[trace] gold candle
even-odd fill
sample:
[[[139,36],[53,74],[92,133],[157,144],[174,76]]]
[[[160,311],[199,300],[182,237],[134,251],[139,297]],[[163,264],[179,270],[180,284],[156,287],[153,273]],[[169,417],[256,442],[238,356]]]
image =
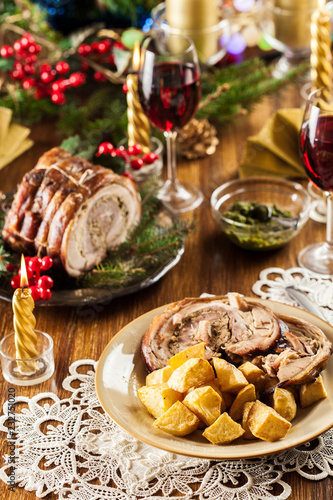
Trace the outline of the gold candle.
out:
[[[330,15],[329,11],[324,9],[324,2],[322,2],[320,8],[313,13],[311,27],[311,54],[310,58],[311,66],[311,72],[312,90],[314,90],[331,85],[332,83],[332,62],[331,47],[330,24]]]
[[[276,0],[275,5],[275,9],[281,9],[281,11],[276,11],[274,16],[275,32],[275,38],[294,51],[310,48],[310,44],[311,36],[310,32],[311,20],[311,16],[313,12],[318,6],[318,0]]]
[[[36,357],[38,354],[36,347],[37,341],[37,337],[35,333],[36,320],[33,314],[34,305],[34,301],[31,295],[28,281],[24,257],[22,254],[21,263],[21,273],[20,288],[16,289],[13,296],[12,306],[14,315],[13,321],[14,325],[15,336],[16,358],[22,360]],[[21,371],[30,372],[35,371],[35,367],[34,363],[23,362],[18,365]]]
[[[149,152],[150,150],[150,126],[149,121],[143,110],[139,100],[138,91],[138,79],[137,74],[129,74],[126,79],[127,91],[127,106],[128,128],[128,143],[131,147],[136,143],[140,144],[144,153]],[[133,55],[133,69],[136,73],[139,67],[140,57],[140,47],[139,42],[136,41],[134,46]]]
[[[218,15],[218,11],[217,0],[166,0],[165,5],[165,10],[166,20],[170,27],[180,30],[184,34],[190,37],[194,42],[199,58],[205,62],[218,51],[218,46],[219,36],[218,32],[209,32],[209,28],[211,28],[217,24],[219,20]],[[203,30],[202,34],[199,30]]]

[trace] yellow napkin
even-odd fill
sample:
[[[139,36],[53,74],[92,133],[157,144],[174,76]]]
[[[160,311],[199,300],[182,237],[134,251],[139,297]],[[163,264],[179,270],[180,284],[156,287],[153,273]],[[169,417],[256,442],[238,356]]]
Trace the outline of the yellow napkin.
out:
[[[7,108],[0,107],[0,170],[31,147],[35,143],[30,139],[27,138],[30,133],[30,129],[28,128],[11,122],[12,115],[12,111]]]
[[[299,150],[299,133],[301,126],[304,110],[298,108],[282,109],[273,114],[261,131],[257,135],[248,137],[240,166],[240,177],[245,177],[257,175],[266,175],[286,177],[297,177],[306,178]]]

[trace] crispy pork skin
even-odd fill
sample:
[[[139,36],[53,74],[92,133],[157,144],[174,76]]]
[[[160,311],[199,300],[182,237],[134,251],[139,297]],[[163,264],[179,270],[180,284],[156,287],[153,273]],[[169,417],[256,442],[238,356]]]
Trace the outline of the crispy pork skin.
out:
[[[269,377],[277,377],[281,385],[298,384],[314,380],[325,367],[332,352],[332,345],[320,329],[303,320],[287,316],[277,316],[271,309],[251,299],[246,300],[238,294],[232,293],[227,296],[203,298],[190,298],[172,304],[161,314],[155,317],[150,327],[143,338],[141,348],[143,359],[149,372],[164,367],[171,356],[188,347],[202,341],[206,342],[206,358],[210,359],[214,356],[225,358],[237,364],[247,361],[251,361],[264,370]]]
[[[77,277],[99,263],[106,255],[107,251],[125,241],[131,231],[139,222],[141,215],[141,201],[134,184],[127,178],[118,175],[108,169],[91,163],[81,158],[72,156],[66,151],[59,148],[54,148],[42,156],[34,169],[26,174],[19,185],[11,207],[6,216],[3,232],[4,241],[15,251],[52,256],[65,270],[70,276]]]

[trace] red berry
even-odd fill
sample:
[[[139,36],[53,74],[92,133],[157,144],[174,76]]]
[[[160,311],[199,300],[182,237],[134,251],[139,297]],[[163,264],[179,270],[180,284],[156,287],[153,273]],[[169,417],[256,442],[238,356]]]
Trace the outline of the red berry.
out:
[[[5,58],[12,57],[14,53],[14,51],[12,47],[8,45],[3,45],[0,50],[0,53],[1,57]]]
[[[92,51],[97,52],[98,52],[98,50],[99,42],[93,42],[91,45],[91,47]]]
[[[20,41],[16,41],[15,43],[14,41],[13,47],[15,51],[19,54],[23,53],[22,52],[22,48],[23,49]]]
[[[92,51],[92,47],[88,44],[81,44],[78,48],[78,54],[82,56],[88,56]]]
[[[11,284],[12,288],[16,289],[20,287],[20,277],[17,275],[15,276],[11,279]]]
[[[22,71],[24,70],[15,70],[11,72],[11,75],[13,79],[18,80],[22,80],[25,76],[24,72]]]
[[[145,164],[150,164],[154,163],[154,161],[158,159],[159,156],[155,153],[149,152],[151,153],[147,153],[142,156],[142,159]]]
[[[99,82],[103,82],[107,81],[107,79],[103,73],[101,72],[98,71],[94,72],[94,77],[95,81]]]
[[[53,284],[54,283],[52,278],[46,275],[43,275],[38,279],[37,286],[43,290],[52,288]]]
[[[98,43],[97,50],[98,53],[103,54],[107,52],[109,50],[110,46],[109,44],[104,41]]]
[[[16,270],[17,270],[17,266],[10,263],[9,263],[5,265],[7,266],[6,267],[7,271],[12,272]]]
[[[86,76],[83,73],[79,72],[75,72],[77,73],[72,73],[69,78],[69,81],[71,85],[75,87],[78,86],[83,85],[81,84],[85,83]]]
[[[42,263],[42,259],[39,257],[36,256],[31,258],[28,265],[30,269],[34,272],[35,272],[39,273],[41,268]]]
[[[113,152],[114,148],[112,144],[108,142],[104,142],[99,145],[98,151],[96,154],[97,158],[98,157],[103,154],[109,154]]]
[[[51,268],[53,264],[53,259],[51,257],[47,256],[46,256],[42,258],[41,270],[45,271]]]
[[[31,295],[34,301],[38,301],[41,297],[41,290],[36,286],[29,286],[30,292],[31,290]]]
[[[84,72],[87,72],[89,68],[89,64],[85,62],[83,62],[81,66],[81,70]]]
[[[128,151],[127,149],[129,155],[135,155],[133,156],[140,155],[142,151],[142,148],[140,144],[136,143],[133,145],[128,147]]]
[[[40,297],[42,300],[46,300],[50,299],[52,294],[50,289],[41,289],[40,292]]]
[[[31,44],[31,40],[26,36],[23,36],[20,41],[22,48],[26,49]]]
[[[53,92],[60,92],[66,88],[66,83],[65,79],[60,79],[53,82],[52,83],[51,88]]]
[[[56,64],[55,68],[58,73],[63,74],[67,73],[69,71],[70,67],[68,63],[64,61],[60,61]]]
[[[40,76],[41,79],[43,83],[49,83],[54,80],[56,73],[54,70],[49,71],[51,72],[46,71],[42,72]]]
[[[24,66],[23,64],[23,70],[26,74],[31,75],[35,73],[35,67],[29,64],[25,64]]]
[[[122,89],[124,93],[127,93],[128,91],[128,89],[126,81],[123,83]]]
[[[120,146],[119,148],[115,148],[111,154],[111,156],[123,157],[127,156],[127,153],[124,146]]]
[[[119,49],[123,49],[126,47],[121,43],[123,42],[117,41],[114,44],[114,48]]]
[[[30,78],[26,78],[22,83],[22,87],[26,90],[31,89],[29,88],[35,87],[37,82],[34,79]]]
[[[43,63],[40,67],[40,74],[42,74],[44,72],[50,72],[52,71],[52,67],[51,65],[47,63]]]
[[[128,178],[133,182],[135,182],[135,180],[131,174],[127,172],[125,172],[121,175]]]
[[[54,104],[61,105],[65,104],[66,103],[66,99],[64,93],[60,92],[55,92],[51,94],[51,100]]]
[[[140,158],[134,158],[136,159],[131,160],[130,164],[132,169],[135,170],[140,170],[144,164],[143,160]]]
[[[35,55],[30,55],[26,57],[25,60],[27,64],[32,64],[36,62],[37,60],[37,56]]]

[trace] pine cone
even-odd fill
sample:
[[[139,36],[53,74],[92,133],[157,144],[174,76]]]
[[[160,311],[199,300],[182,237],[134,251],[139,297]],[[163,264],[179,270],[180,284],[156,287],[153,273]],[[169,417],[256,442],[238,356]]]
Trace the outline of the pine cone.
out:
[[[216,135],[217,133],[216,128],[212,125],[211,125],[207,119],[197,119],[193,118],[183,129],[179,131],[177,138],[180,154],[190,160],[202,158],[208,155],[212,155],[216,150],[216,146],[218,145],[219,141]]]

